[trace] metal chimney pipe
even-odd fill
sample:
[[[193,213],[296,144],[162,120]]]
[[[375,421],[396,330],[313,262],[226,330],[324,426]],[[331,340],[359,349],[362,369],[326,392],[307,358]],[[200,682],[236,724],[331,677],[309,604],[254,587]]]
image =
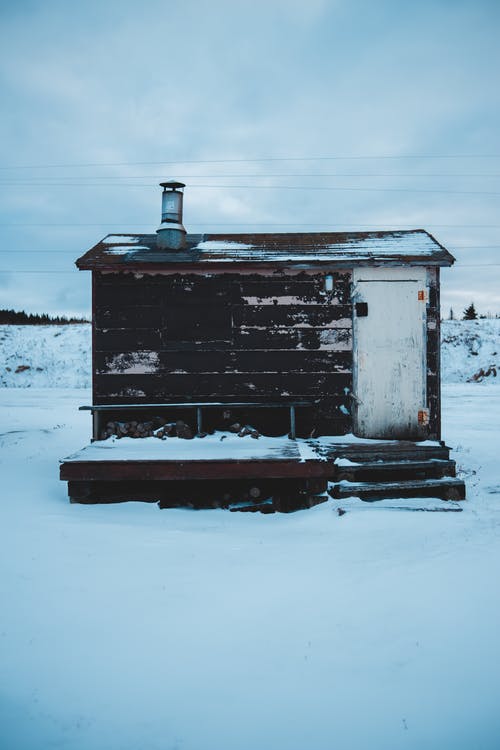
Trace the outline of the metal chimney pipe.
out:
[[[186,246],[186,231],[182,223],[183,203],[183,189],[186,184],[171,180],[159,184],[163,187],[162,200],[162,215],[161,224],[157,231],[157,245],[160,249],[179,250]]]

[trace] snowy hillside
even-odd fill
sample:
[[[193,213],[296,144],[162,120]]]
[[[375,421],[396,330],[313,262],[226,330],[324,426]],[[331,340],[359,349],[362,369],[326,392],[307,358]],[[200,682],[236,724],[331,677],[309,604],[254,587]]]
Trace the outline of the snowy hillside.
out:
[[[26,387],[49,388],[55,387],[72,388],[88,388],[91,384],[91,326],[87,324],[74,325],[23,326],[7,325],[0,326],[0,387]]]
[[[0,387],[60,387],[85,388],[91,386],[91,326],[83,324],[62,326],[0,326]],[[497,381],[490,368],[500,368],[500,319],[471,321],[445,321],[442,325],[442,376],[444,384],[465,382],[481,370],[491,373],[486,379],[500,383],[500,373]]]
[[[444,383],[454,383],[465,382],[470,378],[478,375],[482,369],[484,373],[490,373],[484,379],[500,383],[500,319],[471,321],[443,321],[441,329],[441,337],[442,379]],[[494,376],[494,371],[498,372],[498,379]]]

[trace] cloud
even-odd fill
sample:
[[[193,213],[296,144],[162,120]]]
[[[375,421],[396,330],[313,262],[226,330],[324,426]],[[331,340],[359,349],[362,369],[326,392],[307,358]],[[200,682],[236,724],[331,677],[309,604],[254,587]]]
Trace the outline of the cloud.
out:
[[[500,233],[497,227],[497,197],[406,191],[411,190],[500,191],[499,179],[419,176],[499,173],[500,161],[428,159],[222,163],[188,163],[193,160],[350,155],[359,156],[499,152],[497,76],[500,61],[497,40],[498,4],[424,0],[420,3],[270,0],[266,2],[185,0],[181,3],[145,2],[68,3],[50,0],[20,3],[2,8],[0,75],[4,115],[0,123],[1,163],[7,165],[127,163],[131,166],[1,170],[0,267],[25,268],[27,260],[10,251],[24,248],[40,251],[29,258],[34,270],[49,266],[58,272],[50,282],[52,304],[63,305],[73,298],[83,304],[81,280],[64,275],[76,257],[109,231],[155,230],[159,216],[158,177],[175,175],[188,183],[185,206],[186,223],[201,232],[204,224],[269,223],[352,226],[405,224],[429,229],[464,262],[471,254],[458,245],[491,245],[482,258],[491,261],[499,257]],[[476,289],[490,305],[497,305],[493,274],[478,270]],[[33,305],[51,303],[37,277],[27,278],[22,287]],[[445,276],[443,295],[469,293],[458,267]],[[344,191],[286,190],[287,185],[346,187]],[[13,223],[63,222],[69,227],[5,227]],[[166,166],[131,163],[181,160],[187,163]],[[138,187],[120,186],[139,174]],[[220,188],[188,188],[197,184],[218,184]],[[84,223],[102,223],[103,227],[83,227]],[[391,192],[361,190],[388,187]]]

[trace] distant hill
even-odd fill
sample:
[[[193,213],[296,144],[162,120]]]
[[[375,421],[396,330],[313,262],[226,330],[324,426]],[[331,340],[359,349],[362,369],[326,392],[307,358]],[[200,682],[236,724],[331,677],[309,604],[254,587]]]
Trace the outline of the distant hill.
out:
[[[28,314],[23,311],[19,311],[4,309],[0,309],[0,325],[63,325],[89,323],[88,319],[82,318],[59,316],[51,316],[47,314]]]

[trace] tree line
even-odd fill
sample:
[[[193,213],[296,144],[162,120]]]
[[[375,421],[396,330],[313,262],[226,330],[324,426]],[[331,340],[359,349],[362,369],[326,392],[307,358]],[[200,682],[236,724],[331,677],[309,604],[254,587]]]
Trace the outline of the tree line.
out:
[[[89,323],[88,319],[76,317],[58,316],[51,316],[47,314],[29,314],[23,311],[19,311],[4,309],[0,309],[0,325],[65,325],[72,324]]]
[[[478,314],[473,301],[469,306],[465,308],[462,314],[461,320],[473,320],[491,318],[499,318],[499,314],[493,315],[489,312],[488,315]],[[457,320],[461,319],[455,315],[453,308],[450,308],[448,320]]]

